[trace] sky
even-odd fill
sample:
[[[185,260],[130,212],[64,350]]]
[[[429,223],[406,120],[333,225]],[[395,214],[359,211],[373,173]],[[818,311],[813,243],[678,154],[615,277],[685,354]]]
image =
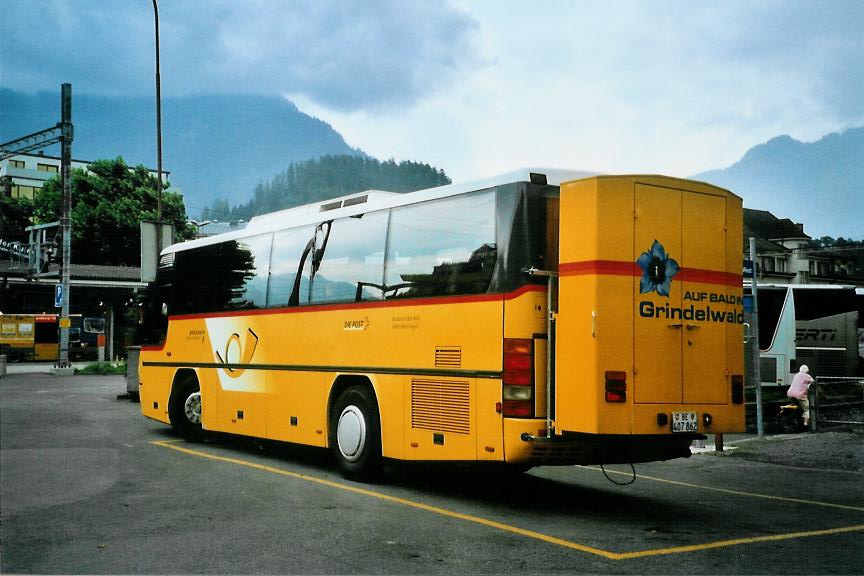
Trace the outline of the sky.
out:
[[[328,122],[351,144],[378,158],[419,160],[444,169],[454,181],[473,180],[530,165],[607,172],[646,172],[685,176],[733,164],[751,147],[782,133],[809,142],[829,133],[864,124],[864,4],[861,0],[717,1],[391,0],[161,0],[159,7],[162,96],[223,93],[279,94],[295,102],[302,111]],[[0,0],[0,86],[22,92],[55,91],[60,82],[72,82],[76,94],[143,96],[154,94],[154,20],[151,0]]]

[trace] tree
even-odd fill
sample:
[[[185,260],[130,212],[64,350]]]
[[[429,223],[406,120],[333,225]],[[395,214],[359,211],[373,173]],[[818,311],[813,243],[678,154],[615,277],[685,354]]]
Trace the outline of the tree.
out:
[[[75,169],[72,174],[72,261],[77,264],[96,264],[138,266],[140,262],[140,220],[156,221],[157,215],[156,178],[143,165],[131,168],[119,157],[113,160],[97,160],[84,169]],[[38,224],[60,220],[62,191],[62,180],[58,177],[47,182],[34,200],[34,218]],[[162,190],[163,222],[174,224],[176,240],[192,239],[194,232],[188,225],[182,197],[178,194]]]
[[[27,237],[25,228],[31,225],[30,218],[33,209],[32,202],[26,198],[13,198],[0,193],[0,240],[4,240],[9,242],[22,241],[26,241]]]
[[[270,182],[258,184],[254,189],[252,198],[245,204],[232,207],[230,219],[247,219],[257,215],[373,189],[396,192],[407,192],[449,184],[450,180],[443,171],[424,164],[408,161],[396,162],[393,158],[384,162],[367,156],[347,155],[329,155],[319,158],[290,164],[285,171],[274,176]],[[227,200],[217,200],[206,212],[208,218],[228,219],[224,216],[219,216],[227,206]]]

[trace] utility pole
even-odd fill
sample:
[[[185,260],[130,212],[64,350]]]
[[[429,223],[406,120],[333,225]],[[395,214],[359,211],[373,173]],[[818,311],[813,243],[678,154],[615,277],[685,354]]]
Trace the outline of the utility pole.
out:
[[[71,152],[74,135],[72,120],[71,91],[71,84],[63,83],[61,90],[61,163],[63,190],[62,205],[62,212],[60,222],[62,238],[62,256],[61,269],[62,303],[60,323],[60,355],[57,368],[64,369],[69,369],[70,295],[71,235]]]
[[[156,71],[155,75],[156,91],[157,156],[157,216],[156,239],[156,260],[158,268],[159,255],[162,249],[162,137],[161,114],[161,90],[160,67],[160,58],[159,21],[157,0],[152,0],[155,23],[155,57]]]
[[[750,258],[753,264],[753,275],[751,281],[752,313],[752,324],[751,328],[753,336],[752,338],[751,363],[750,371],[752,380],[755,386],[756,404],[757,428],[757,433],[759,438],[764,437],[763,410],[761,376],[760,369],[760,352],[759,333],[757,264],[756,255],[755,238],[751,237],[749,241]]]

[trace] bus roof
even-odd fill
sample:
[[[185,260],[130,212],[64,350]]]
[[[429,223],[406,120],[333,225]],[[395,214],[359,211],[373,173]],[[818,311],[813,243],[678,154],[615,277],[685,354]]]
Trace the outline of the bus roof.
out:
[[[758,289],[767,288],[776,288],[802,290],[838,290],[843,289],[847,290],[856,289],[855,285],[837,284],[790,284],[760,283],[757,285]],[[749,283],[744,284],[749,286]]]
[[[523,168],[490,178],[446,185],[407,193],[400,193],[370,190],[253,217],[243,229],[172,245],[163,250],[162,255],[293,227],[313,224],[337,218],[347,217],[390,208],[492,188],[501,185],[518,182],[532,182],[557,186],[564,182],[600,175],[595,172],[542,168]]]

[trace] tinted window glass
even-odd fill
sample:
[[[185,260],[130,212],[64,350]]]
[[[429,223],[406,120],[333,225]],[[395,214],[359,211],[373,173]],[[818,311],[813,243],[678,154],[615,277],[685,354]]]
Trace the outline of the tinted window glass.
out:
[[[344,218],[321,226],[316,234],[316,260],[320,257],[320,264],[312,280],[311,293],[311,303],[350,302],[364,300],[377,300],[382,298],[384,255],[388,217],[388,212],[366,214],[360,218]]]
[[[217,280],[220,245],[216,244],[202,247],[196,249],[177,252],[175,256],[173,286],[173,307],[169,306],[170,315],[194,313],[204,311],[215,311]]]
[[[386,297],[391,298],[483,293],[487,291],[495,266],[497,255],[495,228],[495,192],[489,191],[393,209],[385,270]]]
[[[771,346],[776,329],[779,321],[786,295],[787,290],[784,288],[758,288],[759,341],[760,349],[767,350]]]
[[[278,232],[274,235],[270,276],[268,304],[272,306],[277,305],[288,305],[296,283],[298,296],[298,304],[308,303],[309,287],[309,272],[311,268],[311,254],[307,256],[299,282],[296,282],[304,251],[314,236],[315,228],[310,226],[302,228],[286,230]]]
[[[182,314],[258,308],[265,305],[270,246],[270,235],[264,235],[251,238],[200,247],[193,250],[180,251],[176,254],[174,270],[174,293],[172,314]]]
[[[809,289],[793,289],[797,320],[812,320],[851,312],[856,310],[855,289]]]
[[[260,308],[266,306],[267,286],[272,235],[267,234],[240,240],[235,242],[228,242],[223,244],[219,262],[219,276],[221,281],[229,282],[228,291],[230,299],[227,305],[226,309],[239,309]]]

